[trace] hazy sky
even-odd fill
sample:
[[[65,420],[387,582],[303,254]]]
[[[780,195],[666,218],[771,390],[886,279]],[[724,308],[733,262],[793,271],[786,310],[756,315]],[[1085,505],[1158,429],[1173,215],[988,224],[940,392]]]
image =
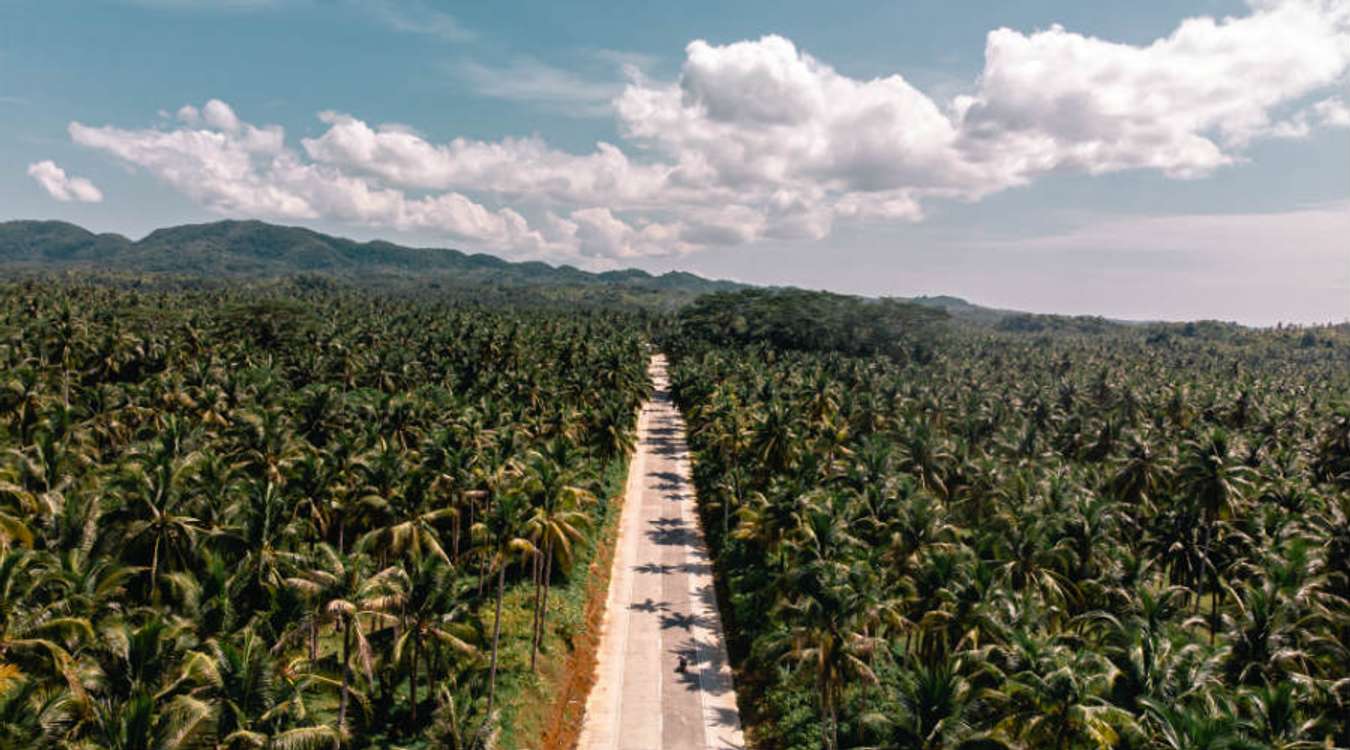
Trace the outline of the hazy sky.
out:
[[[951,294],[1002,307],[1135,318],[1222,318],[1256,324],[1350,320],[1350,0],[1284,0],[1106,3],[1031,1],[749,2],[431,2],[427,0],[8,0],[0,4],[0,218],[57,218],[136,237],[160,225],[249,216],[348,235],[475,250],[595,268],[632,266],[870,294]]]

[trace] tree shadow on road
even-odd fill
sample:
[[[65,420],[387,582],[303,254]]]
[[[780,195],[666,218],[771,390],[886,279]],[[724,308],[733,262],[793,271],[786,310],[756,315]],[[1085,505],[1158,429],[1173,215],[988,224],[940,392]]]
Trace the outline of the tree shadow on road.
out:
[[[633,611],[651,613],[664,612],[669,610],[670,602],[655,602],[652,598],[647,598],[643,603],[631,603],[628,608]]]
[[[681,523],[677,525],[673,524],[664,524],[653,522],[656,528],[650,529],[646,532],[649,540],[654,544],[662,546],[683,546],[694,547],[698,545],[698,535],[690,528]],[[658,522],[666,519],[657,519]]]
[[[733,687],[730,675],[721,671],[725,663],[716,656],[716,651],[690,638],[671,652],[686,659],[686,671],[677,675],[677,681],[689,691],[702,691],[714,696],[719,696],[732,692]],[[727,711],[731,718],[735,716],[735,711]]]

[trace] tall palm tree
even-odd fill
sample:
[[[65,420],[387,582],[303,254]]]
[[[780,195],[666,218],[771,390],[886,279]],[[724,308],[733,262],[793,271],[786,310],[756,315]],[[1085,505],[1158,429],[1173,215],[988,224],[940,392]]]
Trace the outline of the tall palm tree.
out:
[[[492,504],[484,519],[474,526],[473,532],[485,552],[489,570],[495,570],[497,576],[490,658],[487,708],[483,725],[479,731],[480,735],[492,719],[496,694],[496,686],[506,570],[514,558],[530,558],[538,554],[538,550],[526,536],[530,509],[527,497],[505,480],[500,480],[493,490]]]
[[[866,634],[877,616],[867,608],[867,601],[846,579],[846,573],[833,564],[822,563],[810,566],[802,575],[795,577],[795,592],[779,605],[778,615],[787,625],[774,646],[784,659],[814,679],[827,750],[838,748],[838,712],[843,686],[854,680],[875,684],[877,677],[870,663],[879,644],[878,638]]]
[[[373,679],[373,652],[367,636],[372,627],[392,625],[397,619],[390,613],[402,604],[405,586],[402,568],[388,567],[373,573],[370,559],[363,554],[342,555],[326,544],[316,547],[315,566],[304,570],[286,581],[290,586],[309,595],[320,607],[325,619],[332,623],[334,634],[340,634],[342,676],[337,728],[340,735],[348,732],[347,715],[352,689],[351,655],[354,648],[367,683]]]
[[[174,560],[181,566],[186,560],[202,529],[196,518],[183,512],[187,506],[190,481],[197,467],[197,455],[178,456],[172,444],[160,444],[153,453],[139,455],[124,467],[117,479],[117,484],[126,499],[127,505],[113,515],[114,522],[121,522],[126,544],[137,547],[149,546],[149,591],[156,596],[162,559]]]
[[[1204,528],[1203,561],[1213,583],[1210,589],[1211,610],[1210,621],[1210,641],[1214,643],[1219,625],[1218,612],[1222,591],[1218,584],[1218,573],[1211,556],[1216,527],[1219,522],[1232,516],[1240,510],[1252,486],[1252,470],[1236,459],[1228,432],[1220,428],[1216,428],[1202,440],[1190,440],[1185,443],[1186,457],[1179,471],[1179,480],[1182,491],[1188,495],[1197,508]],[[1204,593],[1202,576],[1200,595]]]
[[[591,492],[575,485],[571,465],[575,460],[567,442],[554,438],[542,453],[535,454],[528,462],[523,489],[530,497],[533,506],[526,533],[540,553],[542,567],[537,565],[530,669],[535,670],[537,656],[544,635],[555,557],[563,569],[570,569],[573,557],[573,544],[584,538],[583,530],[590,526],[590,518],[581,506],[594,500]]]
[[[479,653],[473,645],[474,631],[467,621],[468,605],[462,597],[468,585],[454,568],[436,558],[428,557],[415,565],[408,577],[405,603],[401,609],[401,627],[393,652],[394,662],[400,662],[407,657],[411,715],[414,725],[418,718],[418,684],[419,658],[425,662],[425,676],[428,695],[433,695],[437,675],[432,661],[433,650],[445,646],[464,656],[475,656]]]

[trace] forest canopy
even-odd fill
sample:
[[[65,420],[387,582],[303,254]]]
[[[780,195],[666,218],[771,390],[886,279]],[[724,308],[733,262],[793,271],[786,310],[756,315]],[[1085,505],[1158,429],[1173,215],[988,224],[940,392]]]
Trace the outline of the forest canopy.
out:
[[[693,345],[702,342],[717,345],[738,345],[761,344],[783,350],[839,353],[858,356],[903,354],[919,340],[931,336],[937,323],[950,317],[939,309],[891,299],[870,299],[824,292],[754,289],[705,295],[679,312],[677,335],[671,345],[676,347]]]

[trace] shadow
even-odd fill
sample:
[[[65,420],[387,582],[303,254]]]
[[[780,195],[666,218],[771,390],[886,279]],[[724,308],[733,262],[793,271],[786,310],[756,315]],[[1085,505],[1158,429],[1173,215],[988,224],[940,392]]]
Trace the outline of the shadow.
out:
[[[685,486],[687,483],[684,478],[680,475],[674,472],[669,472],[663,471],[661,472],[649,472],[646,476],[660,479],[664,484]]]
[[[677,566],[667,564],[645,563],[645,564],[634,566],[634,570],[639,573],[649,574],[668,575],[676,571]]]
[[[685,523],[683,519],[674,517],[662,517],[650,521],[651,524],[662,528],[675,527],[682,527]]]
[[[691,639],[671,652],[686,659],[687,667],[685,673],[676,673],[677,682],[690,691],[701,691],[714,696],[723,695],[732,691],[732,684],[729,674],[718,673],[722,666],[721,661],[709,659],[711,649]],[[728,710],[726,718],[735,721],[736,713]]]
[[[661,615],[660,622],[662,629],[682,629],[686,631],[690,631],[695,627],[710,627],[707,618],[692,613],[686,614],[675,612]]]
[[[696,590],[695,595],[698,601],[711,611],[717,611],[718,606],[715,589],[711,583],[700,587]],[[711,564],[703,564],[710,573],[711,571]]]
[[[720,707],[713,707],[712,711],[714,715],[712,720],[713,726],[731,728],[740,726],[738,710]]]
[[[654,602],[651,598],[647,598],[644,602],[629,604],[629,610],[649,613],[666,612],[669,608],[669,602]]]
[[[658,527],[647,532],[648,539],[654,544],[662,546],[682,546],[695,547],[698,542],[698,537],[691,529],[683,527]]]

